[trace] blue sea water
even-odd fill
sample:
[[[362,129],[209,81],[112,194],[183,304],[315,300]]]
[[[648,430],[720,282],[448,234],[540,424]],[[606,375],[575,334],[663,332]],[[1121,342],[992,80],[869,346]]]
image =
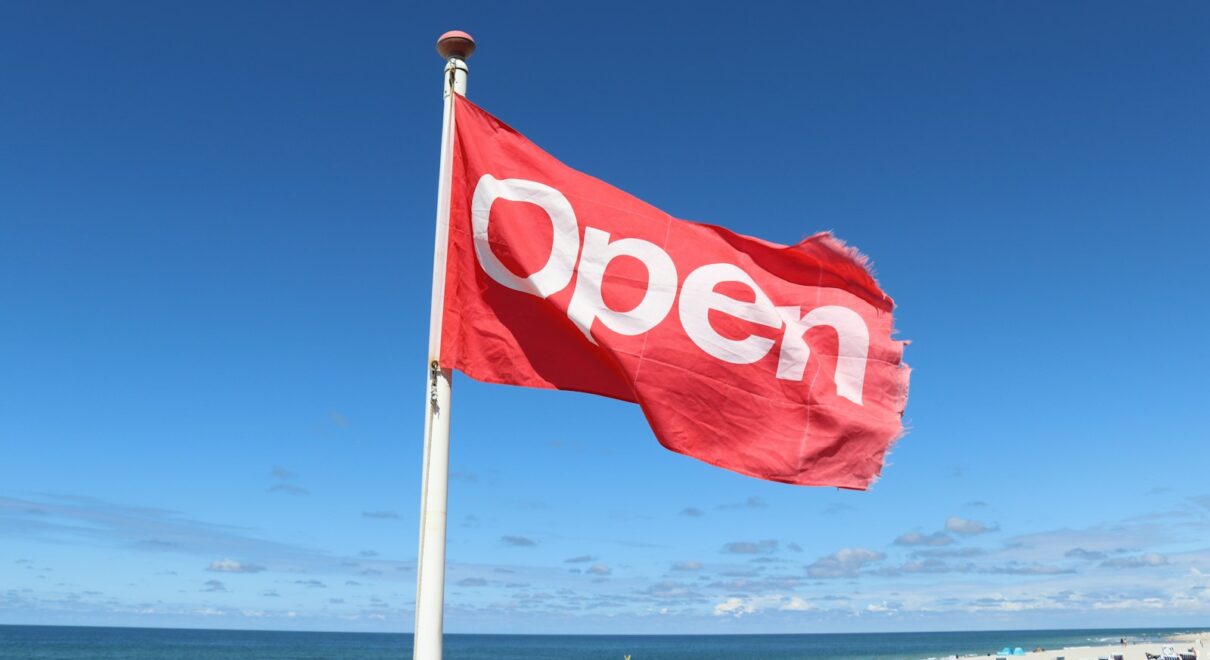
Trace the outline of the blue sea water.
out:
[[[446,635],[445,657],[451,660],[511,659],[542,660],[589,659],[620,660],[629,654],[633,660],[818,660],[913,660],[950,655],[993,653],[1003,647],[1044,648],[1115,642],[1123,636],[1138,641],[1159,639],[1186,631],[1171,629],[1109,629],[1105,630],[1072,630],[714,636],[698,635],[657,636],[525,635]],[[43,626],[0,626],[0,660],[161,660],[297,660],[318,659],[369,660],[411,658],[411,635],[395,634],[158,629]]]

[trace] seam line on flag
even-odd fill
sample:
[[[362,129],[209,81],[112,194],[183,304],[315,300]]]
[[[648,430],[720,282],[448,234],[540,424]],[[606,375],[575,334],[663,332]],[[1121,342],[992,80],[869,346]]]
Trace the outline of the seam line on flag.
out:
[[[637,357],[638,359],[634,374],[631,380],[632,385],[637,386],[639,378],[645,358],[645,354],[649,339],[652,333],[648,332],[644,334],[643,343]],[[664,217],[666,227],[664,239],[663,237],[660,247],[667,251],[672,225],[672,216],[665,212]],[[678,281],[676,293],[679,297],[681,286]],[[651,280],[651,273],[647,275]]]

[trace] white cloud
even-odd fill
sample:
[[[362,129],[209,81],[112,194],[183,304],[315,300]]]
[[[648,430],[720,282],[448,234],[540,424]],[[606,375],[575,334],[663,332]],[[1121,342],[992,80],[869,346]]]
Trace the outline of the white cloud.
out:
[[[789,601],[782,605],[779,609],[789,611],[806,611],[812,609],[812,606],[802,598],[797,596],[789,598]]]
[[[764,595],[749,597],[730,597],[714,606],[713,610],[714,616],[727,616],[740,617],[756,613],[763,610],[798,611],[807,611],[815,608],[802,597],[794,596],[790,597],[782,595]]]
[[[975,535],[999,530],[998,526],[986,524],[975,520],[962,518],[957,516],[952,516],[945,522],[945,529],[952,532],[967,535]]]
[[[747,602],[748,599],[732,597],[714,606],[714,616],[734,615],[738,617],[755,611]]]

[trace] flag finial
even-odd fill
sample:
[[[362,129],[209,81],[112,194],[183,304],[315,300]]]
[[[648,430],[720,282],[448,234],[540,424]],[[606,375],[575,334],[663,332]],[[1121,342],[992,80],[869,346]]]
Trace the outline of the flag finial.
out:
[[[464,60],[468,59],[477,47],[475,41],[468,33],[457,30],[452,30],[441,35],[437,41],[436,47],[439,54],[445,59],[457,58]]]

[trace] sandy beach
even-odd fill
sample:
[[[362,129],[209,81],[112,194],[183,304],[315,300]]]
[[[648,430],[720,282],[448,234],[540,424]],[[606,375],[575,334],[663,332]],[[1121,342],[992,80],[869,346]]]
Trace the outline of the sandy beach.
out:
[[[1067,660],[1097,660],[1101,658],[1109,659],[1119,655],[1124,660],[1146,660],[1148,654],[1159,655],[1165,647],[1170,647],[1178,653],[1195,653],[1198,658],[1210,657],[1210,632],[1174,636],[1170,641],[1151,643],[1128,644],[1124,646],[1120,644],[1096,646],[1069,647],[1058,649],[1049,649],[1037,652],[1028,652],[1019,656],[1007,656],[1014,658],[1028,658],[1053,660],[1060,658]],[[1006,657],[994,653],[989,657]]]

